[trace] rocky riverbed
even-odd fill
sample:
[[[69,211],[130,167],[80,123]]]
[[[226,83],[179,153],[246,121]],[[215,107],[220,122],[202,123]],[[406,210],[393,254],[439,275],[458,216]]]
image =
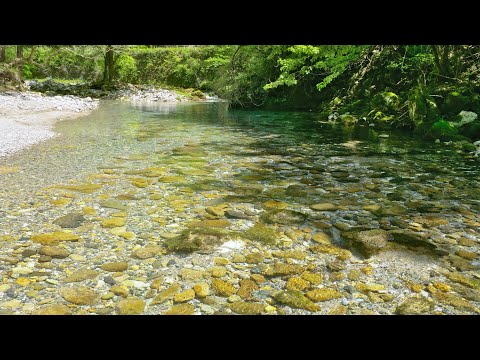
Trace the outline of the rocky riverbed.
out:
[[[449,161],[444,147],[379,137],[375,141],[360,137],[354,140],[319,129],[316,136],[305,114],[241,112],[237,118],[219,108],[218,104],[191,104],[138,108],[116,103],[82,120],[77,133],[68,133],[67,127],[56,127],[64,132],[65,140],[58,138],[0,163],[2,181],[0,219],[0,312],[4,314],[407,314],[478,314],[480,310],[480,225],[477,164],[453,152]]]
[[[136,85],[130,84],[118,85],[109,89],[98,89],[92,88],[90,83],[62,83],[49,79],[45,81],[30,80],[26,81],[26,86],[31,90],[53,95],[71,95],[85,97],[134,101],[170,102],[174,102],[191,100],[192,96],[188,97],[180,94],[173,90],[164,89],[149,85]],[[201,92],[197,91],[196,94],[203,98],[206,96]]]
[[[94,100],[90,98],[83,98],[72,96],[45,96],[39,93],[31,92],[4,92],[0,94],[0,157],[10,155],[19,150],[55,136],[52,127],[55,122],[61,120],[70,119],[87,114],[93,109],[98,106],[98,100]]]

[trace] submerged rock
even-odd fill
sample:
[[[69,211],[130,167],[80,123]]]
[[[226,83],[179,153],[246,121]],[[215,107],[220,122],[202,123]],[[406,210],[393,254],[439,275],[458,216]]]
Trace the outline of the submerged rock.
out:
[[[80,240],[80,236],[77,235],[72,233],[66,232],[54,232],[52,233],[36,235],[31,236],[31,240],[34,242],[39,243],[43,245],[55,245],[59,242],[64,241],[76,241]]]
[[[290,307],[299,309],[303,309],[314,312],[320,310],[320,306],[319,306],[306,297],[302,292],[298,291],[287,290],[285,291],[279,291],[274,294],[274,299],[279,303],[286,305]]]
[[[70,213],[60,217],[53,221],[53,224],[57,225],[63,228],[76,228],[78,227],[86,220],[82,214],[78,213]]]
[[[40,249],[39,253],[42,255],[48,256],[52,258],[60,258],[60,259],[68,257],[70,254],[70,252],[64,248],[61,247],[43,246]]]
[[[122,201],[114,200],[102,200],[104,201],[99,201],[99,205],[104,208],[108,208],[115,209],[122,211],[126,210],[127,208],[128,207],[121,202]]]
[[[407,299],[396,308],[395,313],[401,315],[417,315],[428,314],[432,312],[434,307],[434,303],[430,300],[423,297],[415,296],[416,297],[411,297]]]
[[[104,263],[101,267],[102,270],[112,272],[122,272],[128,269],[129,266],[128,262],[110,262],[108,263]]]
[[[163,313],[165,315],[193,315],[196,308],[192,305],[187,303],[183,303],[181,304],[177,304],[172,306],[170,309]]]
[[[342,296],[337,290],[330,288],[322,288],[318,289],[315,289],[310,291],[306,293],[306,296],[311,300],[315,302],[327,301],[332,299],[336,299],[342,297]]]
[[[265,311],[265,306],[259,303],[248,302],[244,302],[240,301],[234,303],[229,306],[232,311],[238,314],[247,315],[259,315]]]
[[[142,299],[134,297],[130,298],[127,298],[119,301],[116,305],[115,309],[117,314],[122,315],[139,315],[143,313],[145,308],[145,303]]]
[[[218,296],[227,297],[228,297],[235,294],[237,292],[236,291],[235,287],[231,284],[219,279],[213,279],[212,282],[212,287],[214,291]]]
[[[83,286],[76,287],[64,287],[59,290],[60,295],[67,301],[73,303],[77,305],[95,305],[100,299],[99,294],[87,287]]]
[[[353,230],[344,232],[342,234],[343,237],[347,239],[350,246],[356,249],[361,253],[366,256],[371,256],[378,253],[386,247],[388,242],[391,238],[386,230],[379,229],[371,229],[373,230],[357,231]]]
[[[71,315],[72,313],[69,307],[63,304],[56,304],[54,305],[46,306],[46,307],[39,309],[36,310],[31,314],[36,315]]]
[[[209,252],[214,250],[214,248],[224,243],[228,234],[218,229],[201,227],[197,228],[188,229],[181,233],[181,235],[177,237],[165,240],[165,243],[169,251],[186,252],[191,252],[195,251],[204,252]]]
[[[310,207],[312,210],[319,211],[334,211],[338,209],[338,208],[335,204],[329,203],[320,203],[316,204],[310,205]]]
[[[437,249],[437,246],[429,241],[429,240],[413,232],[406,230],[391,230],[387,233],[391,236],[389,240],[403,245],[418,247],[423,247],[428,249],[433,250]]]
[[[260,219],[265,223],[270,224],[276,224],[274,223],[286,225],[295,224],[300,225],[304,223],[307,217],[305,214],[296,211],[288,210],[282,209],[284,210],[276,210],[268,211],[261,215]]]
[[[151,244],[137,250],[133,253],[133,256],[139,259],[146,259],[154,257],[163,250],[160,246],[153,244]]]
[[[244,234],[245,238],[255,241],[258,241],[262,243],[271,245],[276,243],[279,235],[275,230],[261,223],[257,222],[254,226],[248,229]]]
[[[64,279],[63,281],[67,283],[74,282],[80,282],[85,280],[90,279],[96,278],[99,274],[97,271],[89,269],[83,269],[76,271],[69,276]]]

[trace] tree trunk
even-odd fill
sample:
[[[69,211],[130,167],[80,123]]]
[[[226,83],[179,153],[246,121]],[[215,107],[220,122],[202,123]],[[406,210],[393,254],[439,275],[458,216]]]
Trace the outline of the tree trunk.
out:
[[[432,45],[432,50],[434,57],[434,61],[438,71],[440,75],[447,77],[451,77],[451,69],[449,56],[450,50],[450,46],[446,45],[442,48],[438,45]]]
[[[4,63],[6,60],[6,47],[5,45],[1,45],[0,48],[0,63]]]
[[[22,79],[23,79],[23,46],[21,45],[17,45],[16,52],[16,64],[18,72],[19,77]]]
[[[105,84],[109,84],[112,82],[114,74],[114,57],[113,46],[111,45],[107,45],[107,48],[104,57],[104,68],[103,81],[101,81]]]

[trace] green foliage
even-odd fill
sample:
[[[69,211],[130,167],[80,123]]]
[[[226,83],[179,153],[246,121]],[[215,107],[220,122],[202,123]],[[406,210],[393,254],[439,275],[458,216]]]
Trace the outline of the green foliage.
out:
[[[316,85],[317,89],[321,91],[340,75],[353,63],[358,60],[362,52],[367,47],[363,46],[329,45],[320,46],[304,45],[289,46],[286,52],[279,57],[278,62],[281,72],[276,80],[265,85],[264,90],[272,89],[282,85],[290,86],[299,84],[297,83],[306,77],[313,76],[317,77],[319,81]]]
[[[70,79],[71,78],[81,78],[85,80],[94,80],[100,77],[102,73],[103,60],[102,47],[96,45],[90,46],[39,46],[36,50],[32,60],[35,67],[31,69],[33,78],[39,78],[49,77]]]
[[[131,83],[136,83],[138,80],[138,71],[135,60],[133,57],[128,54],[120,54],[116,61],[115,66],[116,75],[118,80],[122,82]]]
[[[431,126],[430,132],[427,134],[432,138],[438,138],[442,140],[449,140],[455,137],[458,133],[458,132],[457,128],[444,119],[441,119],[437,121]]]
[[[131,56],[135,59],[138,70],[138,82],[167,85],[188,88],[198,88],[204,90],[210,90],[220,68],[229,62],[233,47],[229,46],[186,46],[182,47],[165,47],[142,49],[136,49],[131,52]]]
[[[23,75],[24,79],[32,79],[33,77],[33,73],[36,69],[35,65],[33,64],[24,64],[23,67]]]

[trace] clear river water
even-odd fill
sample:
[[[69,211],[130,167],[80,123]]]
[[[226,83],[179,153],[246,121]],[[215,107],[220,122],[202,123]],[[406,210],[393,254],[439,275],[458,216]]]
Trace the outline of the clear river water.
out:
[[[449,314],[480,313],[480,162],[450,146],[422,141],[408,134],[377,131],[367,127],[346,128],[320,122],[316,113],[231,110],[222,102],[148,104],[106,101],[89,116],[58,123],[55,127],[58,136],[0,161],[0,314]]]

